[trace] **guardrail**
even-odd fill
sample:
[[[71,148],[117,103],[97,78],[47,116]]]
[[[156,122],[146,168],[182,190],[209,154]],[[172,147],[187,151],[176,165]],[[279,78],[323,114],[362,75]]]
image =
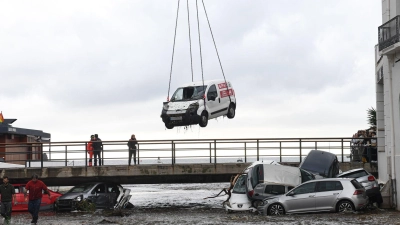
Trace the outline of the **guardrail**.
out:
[[[301,162],[310,150],[316,149],[330,152],[336,154],[341,162],[351,161],[353,147],[352,138],[264,138],[262,139],[192,139],[170,140],[138,140],[137,158],[138,164],[152,164],[161,163],[165,164],[204,163],[252,162],[262,160],[273,160],[281,162]],[[27,167],[83,166],[87,167],[89,158],[86,149],[87,142],[60,142],[40,143],[36,142],[34,143],[0,144],[0,158],[4,157],[6,163],[18,164]],[[101,153],[103,162],[102,165],[128,165],[128,152],[127,141],[103,141],[103,150]]]

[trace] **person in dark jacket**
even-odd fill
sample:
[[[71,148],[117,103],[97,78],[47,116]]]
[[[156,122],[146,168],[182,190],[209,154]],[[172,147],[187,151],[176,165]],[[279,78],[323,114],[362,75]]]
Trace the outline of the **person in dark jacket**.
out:
[[[94,139],[92,142],[93,151],[94,157],[94,166],[97,166],[97,157],[99,160],[99,166],[103,165],[102,164],[102,159],[101,155],[103,148],[102,140],[98,137],[98,134],[95,134]]]
[[[12,207],[12,200],[14,200],[14,204],[16,204],[17,203],[15,194],[15,190],[13,186],[14,185],[9,184],[9,181],[7,176],[3,176],[3,183],[0,187],[1,201],[1,214],[5,219],[5,224],[10,224]]]
[[[131,164],[132,154],[133,156],[135,166],[136,164],[136,147],[137,141],[134,134],[132,134],[131,137],[128,142],[129,152],[129,159],[128,164],[131,165]]]

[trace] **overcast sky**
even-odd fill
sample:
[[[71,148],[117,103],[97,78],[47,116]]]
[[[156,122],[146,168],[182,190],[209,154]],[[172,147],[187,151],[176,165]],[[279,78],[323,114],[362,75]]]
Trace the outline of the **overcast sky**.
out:
[[[290,0],[204,0],[226,77],[233,84],[237,100],[236,118],[232,119],[222,118],[211,120],[206,128],[196,126],[166,130],[160,117],[162,106],[167,97],[171,58],[177,6],[177,0],[114,1],[10,1],[0,0],[0,108],[5,118],[16,118],[15,127],[35,129],[50,133],[53,141],[88,141],[91,134],[98,133],[103,140],[126,140],[133,133],[140,139],[236,138],[309,137],[350,137],[359,129],[368,128],[366,110],[375,104],[375,81],[374,47],[378,41],[378,27],[381,23],[381,0],[326,0],[322,1]],[[191,81],[186,1],[181,1],[178,24],[175,55],[170,94],[180,85]],[[207,24],[203,8],[199,6],[200,28],[205,79],[223,79]],[[189,0],[194,68],[194,80],[201,80],[195,0]]]

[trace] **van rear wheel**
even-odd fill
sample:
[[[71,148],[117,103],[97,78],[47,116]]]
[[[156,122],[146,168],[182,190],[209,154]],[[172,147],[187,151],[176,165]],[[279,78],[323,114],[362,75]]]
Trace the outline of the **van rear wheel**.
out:
[[[230,104],[229,108],[228,109],[227,117],[230,119],[234,118],[235,116],[235,108],[233,104]]]
[[[208,115],[206,111],[203,111],[200,118],[200,122],[199,123],[200,127],[206,127],[208,123]]]

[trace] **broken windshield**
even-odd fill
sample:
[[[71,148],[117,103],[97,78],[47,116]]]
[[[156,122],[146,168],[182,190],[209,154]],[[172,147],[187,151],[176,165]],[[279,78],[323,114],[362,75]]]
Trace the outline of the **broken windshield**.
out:
[[[201,99],[203,98],[205,91],[205,90],[207,86],[191,86],[187,87],[181,87],[176,90],[171,99],[172,102],[177,101],[187,101]]]
[[[245,194],[246,192],[246,183],[247,175],[241,175],[237,180],[233,188],[233,193]]]

